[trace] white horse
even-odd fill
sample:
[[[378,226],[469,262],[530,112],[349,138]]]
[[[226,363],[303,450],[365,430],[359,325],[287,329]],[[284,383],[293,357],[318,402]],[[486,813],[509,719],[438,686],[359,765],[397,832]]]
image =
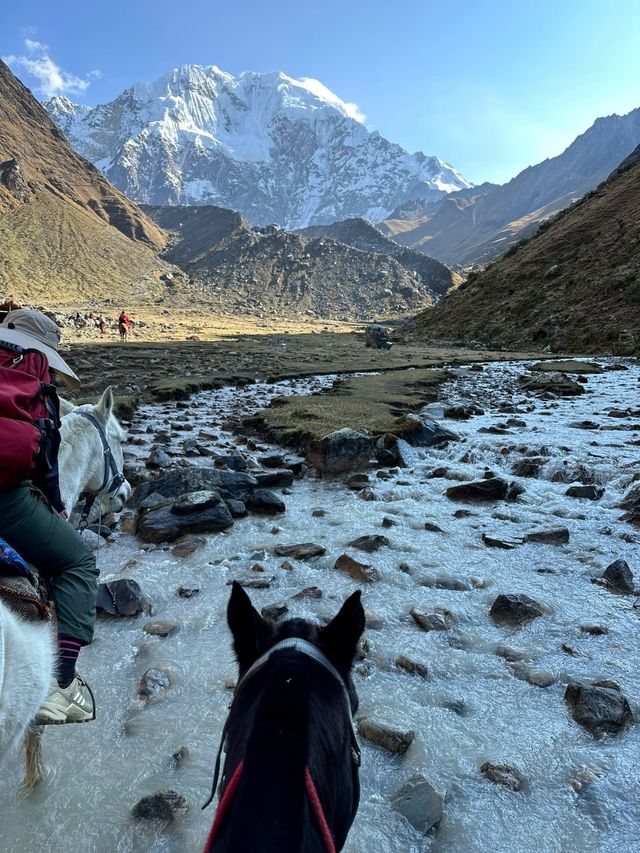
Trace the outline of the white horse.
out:
[[[44,774],[41,753],[42,726],[30,724],[51,688],[55,664],[56,642],[53,626],[45,622],[26,622],[0,602],[0,765],[12,749],[24,737],[26,760],[25,786],[29,791],[40,782]],[[123,468],[122,442],[126,435],[113,414],[113,391],[108,387],[97,405],[74,406],[66,401],[61,401],[62,422],[59,467],[62,502],[69,517],[81,494],[96,494],[105,511],[121,511],[130,495],[131,487],[127,481],[114,475],[109,459],[110,454],[119,475]],[[105,451],[105,440],[109,450]]]

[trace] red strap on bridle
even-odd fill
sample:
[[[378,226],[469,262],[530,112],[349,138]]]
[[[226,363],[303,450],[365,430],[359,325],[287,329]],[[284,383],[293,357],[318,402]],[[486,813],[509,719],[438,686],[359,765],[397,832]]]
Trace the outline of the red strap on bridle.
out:
[[[305,770],[305,787],[313,812],[318,823],[327,853],[336,853],[335,843],[325,816],[323,808],[310,772],[308,766]],[[211,850],[217,833],[231,802],[240,780],[244,763],[242,759],[235,770],[216,811],[214,822],[209,834],[205,848],[205,852]]]
[[[308,766],[305,770],[305,779],[306,789],[313,811],[318,822],[322,837],[326,847],[327,853],[336,853],[335,843],[329,827],[318,795],[310,772]]]
[[[211,849],[217,832],[228,809],[232,798],[239,783],[244,763],[242,759],[236,768],[230,781],[218,806],[212,827],[208,837],[205,849],[205,853]]]

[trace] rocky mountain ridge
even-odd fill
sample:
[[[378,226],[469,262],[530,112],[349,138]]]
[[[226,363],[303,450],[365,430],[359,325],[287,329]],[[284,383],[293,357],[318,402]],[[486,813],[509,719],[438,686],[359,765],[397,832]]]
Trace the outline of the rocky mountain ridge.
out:
[[[599,119],[559,155],[527,168],[502,186],[483,185],[445,196],[438,204],[418,205],[396,212],[379,226],[383,232],[401,244],[419,250],[452,266],[482,265],[503,252],[520,239],[530,236],[540,223],[571,204],[601,183],[640,142],[640,107],[623,116],[614,115]]]
[[[252,225],[278,223],[291,229],[357,216],[378,222],[407,199],[436,200],[451,191],[471,186],[455,169],[438,159],[421,153],[411,154],[365,127],[355,107],[344,102],[315,80],[296,80],[282,73],[245,73],[236,78],[214,66],[183,65],[150,84],[137,83],[109,103],[90,108],[56,96],[45,106],[77,151],[97,165],[113,184],[139,203],[185,205],[213,204],[239,210]]]
[[[462,286],[445,297],[434,309],[421,312],[407,326],[407,333],[422,339],[463,342],[478,341],[493,347],[500,346],[547,349],[553,351],[603,353],[631,355],[640,353],[640,149],[640,145],[599,187],[543,225],[530,240],[509,250],[506,255],[478,274],[472,274]]]
[[[303,315],[332,319],[363,320],[406,314],[433,303],[434,293],[452,285],[454,277],[447,268],[429,259],[428,269],[422,277],[385,253],[361,250],[325,237],[312,238],[287,231],[277,226],[252,227],[236,212],[212,206],[146,206],[145,210],[171,237],[164,258],[187,272],[202,298],[215,309],[237,313],[297,318]],[[433,265],[434,275],[427,274]]]

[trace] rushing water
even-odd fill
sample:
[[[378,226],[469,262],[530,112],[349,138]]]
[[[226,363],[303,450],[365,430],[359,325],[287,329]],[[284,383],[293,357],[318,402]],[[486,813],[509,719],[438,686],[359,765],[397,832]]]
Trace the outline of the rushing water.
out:
[[[639,425],[606,416],[610,408],[638,404],[640,368],[591,376],[584,396],[566,400],[534,400],[516,390],[522,365],[494,363],[481,372],[461,370],[441,391],[443,401],[477,401],[487,413],[465,422],[445,422],[462,436],[443,450],[417,450],[415,465],[384,480],[370,476],[378,501],[364,501],[342,484],[307,479],[294,483],[284,517],[241,519],[227,533],[209,535],[206,546],[188,558],[175,559],[165,547],[145,550],[133,536],[121,534],[98,555],[102,575],[134,577],[154,603],[154,618],[178,621],[180,631],[165,639],[146,636],[141,627],[150,617],[99,621],[95,643],[83,653],[82,666],[95,689],[100,714],[96,723],[48,730],[45,739],[47,782],[27,800],[17,793],[21,766],[17,757],[0,789],[0,848],[3,853],[30,851],[170,851],[188,853],[201,850],[213,812],[199,810],[209,791],[215,753],[230,699],[229,683],[236,675],[224,616],[231,578],[246,574],[257,559],[275,579],[269,589],[249,591],[257,607],[288,600],[291,614],[315,619],[333,615],[354,584],[331,567],[350,539],[384,531],[392,545],[367,558],[381,576],[364,590],[364,607],[382,621],[382,628],[366,631],[370,650],[355,675],[363,715],[416,733],[415,741],[401,759],[363,744],[362,804],[345,848],[350,853],[634,853],[640,852],[640,727],[636,723],[619,737],[596,741],[569,717],[562,697],[567,680],[605,678],[618,681],[638,717],[640,641],[638,613],[630,596],[616,596],[589,581],[620,556],[640,574],[639,550],[616,505],[640,468]],[[173,447],[202,430],[217,437],[210,445],[234,447],[234,439],[221,428],[230,415],[252,412],[278,393],[315,390],[329,379],[201,393],[183,410],[172,404],[144,407],[136,416],[135,429],[162,429],[183,417],[193,421],[196,432],[172,432]],[[442,495],[451,480],[482,477],[486,467],[513,480],[511,466],[525,451],[544,447],[551,455],[539,479],[520,479],[526,491],[518,502],[473,507],[469,517],[455,518],[456,506]],[[446,796],[443,819],[435,835],[424,839],[390,808],[389,798],[411,775],[421,772]],[[142,796],[164,787],[177,789],[191,804],[191,812],[169,828],[141,825],[130,817],[131,806]],[[499,592],[525,592],[550,607],[550,614],[518,629],[497,628],[487,616],[492,600]],[[512,540],[536,527],[560,524],[571,529],[568,545],[523,544],[511,550],[488,548],[481,541],[482,532]],[[583,464],[607,491],[598,503],[565,497],[566,484],[551,480],[559,469]],[[136,698],[138,679],[153,664],[169,668],[174,683],[165,698],[144,707]],[[275,543],[307,542],[324,544],[327,555],[284,571],[269,550]],[[556,683],[543,689],[520,679],[494,648],[503,643],[521,650],[530,668],[551,673]],[[513,763],[527,779],[526,789],[518,794],[484,780],[478,769],[486,761]],[[422,633],[408,615],[412,606],[449,608],[457,623],[450,631]],[[477,432],[511,417],[496,410],[505,400],[518,406],[525,424],[500,435]],[[466,591],[452,591],[423,585],[438,574],[475,579]],[[393,665],[400,653],[427,665],[428,680],[406,674]],[[308,585],[324,589],[322,600],[290,601],[292,595]],[[609,634],[595,637],[579,631],[588,622],[607,625]],[[577,794],[569,782],[581,770],[593,779]],[[191,600],[176,596],[181,583],[201,588]],[[587,418],[604,427],[594,432],[567,425]],[[188,757],[177,765],[171,754],[188,746]],[[429,477],[435,467],[447,467],[447,478]],[[381,530],[384,515],[396,521],[394,528]],[[444,532],[425,531],[425,521],[436,523]],[[149,447],[138,446],[131,451],[146,456]]]

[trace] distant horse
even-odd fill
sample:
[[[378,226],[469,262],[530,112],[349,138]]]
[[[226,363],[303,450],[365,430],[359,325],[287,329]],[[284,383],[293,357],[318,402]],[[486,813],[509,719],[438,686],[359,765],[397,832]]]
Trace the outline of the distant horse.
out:
[[[240,585],[234,582],[226,614],[239,667],[239,680],[220,746],[227,748],[218,807],[204,853],[333,853],[342,849],[359,805],[359,751],[352,718],[358,703],[350,673],[357,645],[366,624],[359,591],[349,597],[335,618],[323,629],[301,619],[292,619],[277,625],[261,617]],[[219,768],[220,752],[215,771],[213,798]]]
[[[42,727],[31,724],[50,689],[55,666],[56,644],[53,628],[50,622],[27,622],[0,601],[0,765],[24,735],[26,754],[25,786],[29,791],[40,782],[44,774],[41,752]],[[75,407],[66,401],[61,401],[62,426],[59,459],[61,497],[69,516],[81,493],[96,495],[107,510],[120,511],[132,491],[122,474],[123,457],[121,446],[125,434],[113,413],[113,393],[109,387],[98,404]]]
[[[119,333],[121,342],[126,342],[128,331],[127,325],[123,322],[119,322],[118,325]]]

